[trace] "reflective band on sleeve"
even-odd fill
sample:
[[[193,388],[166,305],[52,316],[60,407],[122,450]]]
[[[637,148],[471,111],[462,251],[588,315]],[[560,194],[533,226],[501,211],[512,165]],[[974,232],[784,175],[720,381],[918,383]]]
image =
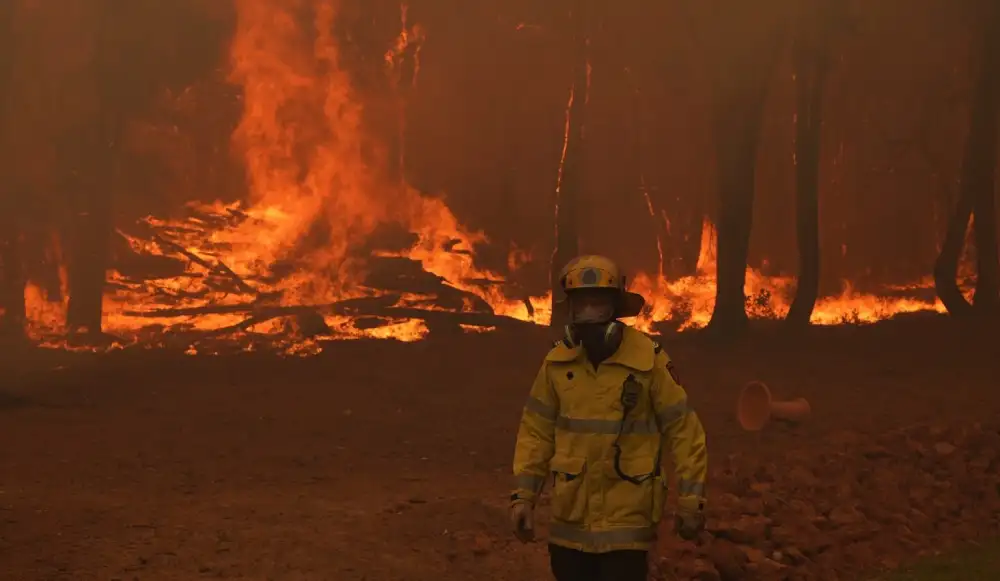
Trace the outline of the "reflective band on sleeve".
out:
[[[695,496],[704,497],[705,493],[705,483],[684,479],[680,479],[678,486],[678,494],[684,496]]]
[[[555,420],[558,413],[557,409],[542,402],[535,397],[529,396],[525,404],[525,409],[534,413],[549,421]]]
[[[515,476],[515,488],[518,490],[527,490],[536,493],[536,494],[540,492],[544,485],[546,478],[545,476],[541,476],[529,474],[520,474]]]
[[[658,414],[658,419],[659,427],[664,428],[685,416],[689,411],[686,400],[681,401],[668,407]]]
[[[559,522],[552,522],[550,526],[550,539],[561,539],[573,543],[578,543],[586,545],[624,545],[634,543],[645,543],[654,541],[656,537],[656,527],[626,528],[591,531],[581,529]]]
[[[556,428],[575,433],[588,434],[616,435],[619,431],[620,420],[594,419],[579,419],[560,416],[556,419]],[[627,420],[622,427],[621,434],[643,434],[648,435],[660,433],[654,419],[647,420]]]

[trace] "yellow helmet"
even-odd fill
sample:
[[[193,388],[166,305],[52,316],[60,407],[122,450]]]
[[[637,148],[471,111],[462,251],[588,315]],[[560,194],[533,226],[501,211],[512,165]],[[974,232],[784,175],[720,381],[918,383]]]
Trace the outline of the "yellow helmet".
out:
[[[621,275],[619,268],[612,260],[603,256],[595,255],[584,255],[573,259],[562,269],[559,279],[560,286],[567,295],[575,290],[589,288],[605,288],[615,290],[620,298],[616,311],[616,317],[629,317],[638,316],[646,302],[641,295],[626,290],[625,277]]]

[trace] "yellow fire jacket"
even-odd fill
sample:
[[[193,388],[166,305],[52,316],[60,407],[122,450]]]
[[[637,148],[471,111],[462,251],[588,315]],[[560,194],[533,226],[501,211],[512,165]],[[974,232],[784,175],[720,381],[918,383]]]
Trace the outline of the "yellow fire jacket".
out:
[[[560,343],[549,352],[532,386],[519,426],[513,464],[516,483],[512,501],[534,503],[551,474],[551,498],[552,518],[549,541],[553,544],[594,553],[625,549],[648,549],[655,539],[666,496],[667,481],[660,469],[660,453],[665,444],[672,452],[679,482],[678,491],[682,506],[703,506],[707,463],[706,436],[698,417],[688,408],[686,393],[679,384],[669,358],[657,343],[639,331],[626,327],[618,352],[594,369],[580,347],[570,348]],[[634,404],[623,420],[625,390],[635,395]]]

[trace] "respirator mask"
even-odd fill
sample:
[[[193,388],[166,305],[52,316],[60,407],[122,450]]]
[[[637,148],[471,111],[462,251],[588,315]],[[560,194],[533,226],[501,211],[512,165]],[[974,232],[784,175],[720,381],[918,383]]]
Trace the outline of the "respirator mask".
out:
[[[613,297],[597,296],[569,297],[569,323],[565,328],[566,341],[572,345],[581,345],[591,358],[599,360],[605,359],[617,351],[622,339],[622,323],[615,319],[616,309],[616,302]]]

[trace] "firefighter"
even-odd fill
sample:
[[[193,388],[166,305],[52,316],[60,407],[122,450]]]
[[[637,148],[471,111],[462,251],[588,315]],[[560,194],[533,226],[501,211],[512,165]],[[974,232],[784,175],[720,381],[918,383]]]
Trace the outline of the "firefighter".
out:
[[[564,336],[548,353],[534,381],[519,426],[513,464],[516,486],[511,496],[510,521],[516,537],[524,543],[534,540],[534,507],[545,483],[551,477],[550,567],[557,581],[646,581],[647,554],[653,544],[667,494],[667,477],[661,473],[661,451],[664,446],[671,451],[678,478],[678,503],[674,529],[683,539],[694,540],[704,527],[705,483],[707,468],[706,437],[698,417],[689,409],[685,392],[669,357],[653,339],[618,320],[638,315],[645,302],[640,295],[625,291],[625,280],[615,263],[602,256],[579,256],[561,271],[559,282],[566,296],[562,303],[569,317]]]

